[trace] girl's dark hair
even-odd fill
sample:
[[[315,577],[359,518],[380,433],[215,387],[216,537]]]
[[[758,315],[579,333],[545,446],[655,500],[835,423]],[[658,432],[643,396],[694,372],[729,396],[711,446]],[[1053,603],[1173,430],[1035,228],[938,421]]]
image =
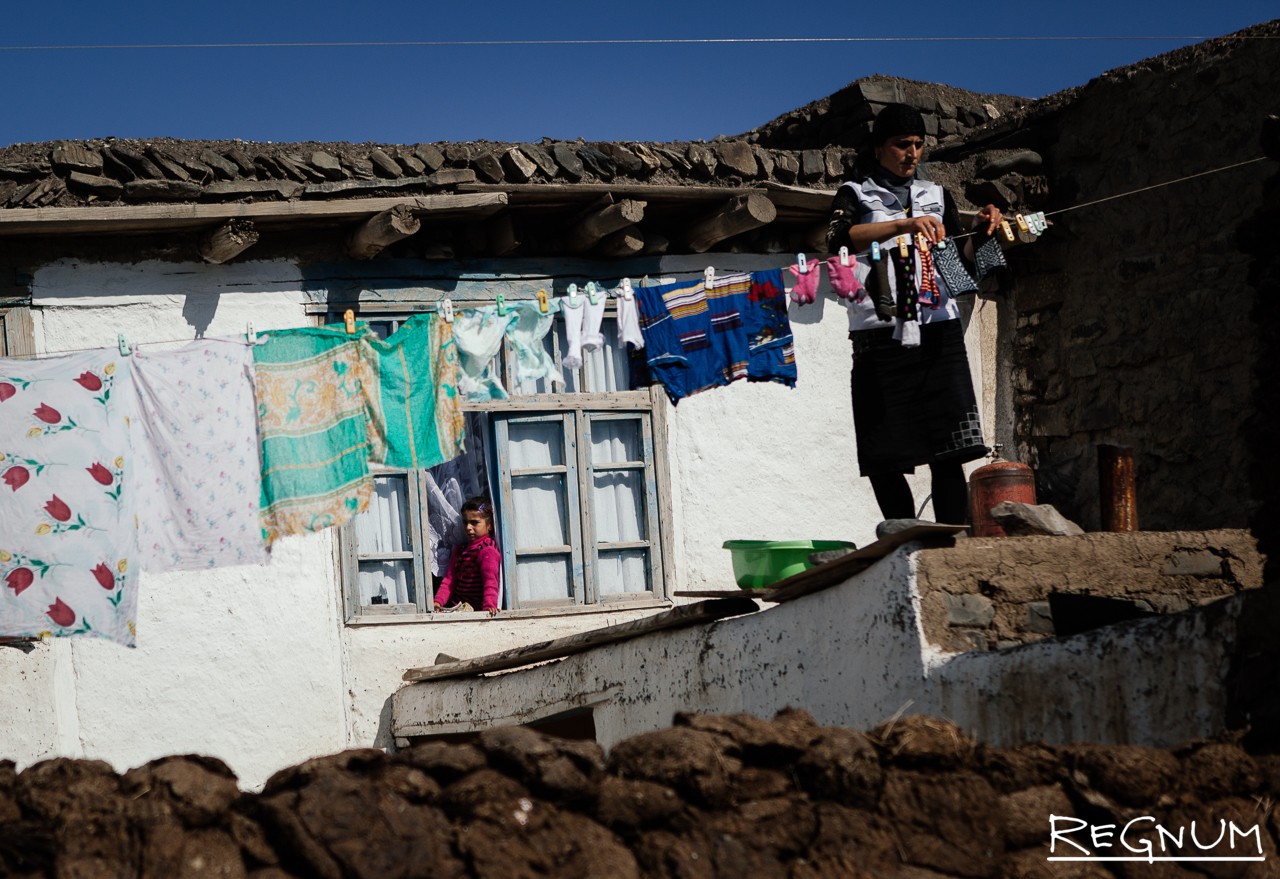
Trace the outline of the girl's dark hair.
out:
[[[486,518],[492,527],[494,521],[492,504],[488,497],[484,496],[477,496],[468,499],[461,508],[460,512],[464,514],[468,512],[477,512]]]

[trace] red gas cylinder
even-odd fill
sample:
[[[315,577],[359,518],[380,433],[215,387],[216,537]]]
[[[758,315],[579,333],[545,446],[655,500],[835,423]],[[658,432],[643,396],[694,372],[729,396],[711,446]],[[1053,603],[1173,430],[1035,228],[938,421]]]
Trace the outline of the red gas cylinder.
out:
[[[989,536],[1006,536],[1005,531],[991,515],[991,508],[1004,501],[1032,504],[1036,503],[1034,476],[1033,470],[1025,464],[1000,460],[997,445],[993,461],[973,471],[970,477],[971,534],[976,537]]]

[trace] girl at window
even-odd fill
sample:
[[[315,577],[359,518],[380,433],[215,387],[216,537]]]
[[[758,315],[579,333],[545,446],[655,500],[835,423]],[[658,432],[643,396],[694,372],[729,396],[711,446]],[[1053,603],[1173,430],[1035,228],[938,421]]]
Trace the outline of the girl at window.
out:
[[[450,561],[449,568],[435,596],[434,610],[472,610],[477,606],[493,615],[497,615],[500,590],[501,554],[492,536],[494,530],[492,504],[486,497],[472,497],[462,507],[461,512],[468,543],[455,548]]]

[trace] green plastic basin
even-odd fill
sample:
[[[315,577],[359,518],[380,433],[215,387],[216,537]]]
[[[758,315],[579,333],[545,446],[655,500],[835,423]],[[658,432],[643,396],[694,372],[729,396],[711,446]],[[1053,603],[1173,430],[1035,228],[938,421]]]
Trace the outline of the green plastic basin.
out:
[[[731,552],[733,574],[737,585],[744,589],[763,589],[778,581],[813,567],[809,560],[810,554],[826,551],[857,548],[854,543],[835,540],[792,540],[786,541],[730,540],[722,545]]]

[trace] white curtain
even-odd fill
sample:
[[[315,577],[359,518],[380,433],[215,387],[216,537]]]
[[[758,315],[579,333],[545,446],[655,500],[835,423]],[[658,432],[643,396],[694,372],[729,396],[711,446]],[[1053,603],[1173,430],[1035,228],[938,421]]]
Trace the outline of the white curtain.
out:
[[[648,549],[632,549],[619,551],[600,551],[598,570],[598,591],[603,595],[643,592],[647,591]]]
[[[406,478],[400,474],[375,477],[373,496],[366,511],[356,516],[354,522],[358,553],[371,555],[409,551]],[[361,604],[412,603],[413,578],[411,560],[360,561],[358,578]]]
[[[515,534],[511,536],[515,550],[566,545],[571,543],[566,475],[561,473],[512,477],[511,485],[513,510],[509,511]],[[513,421],[508,423],[508,452],[511,469],[517,470],[565,465],[564,420],[558,418],[550,421]],[[516,566],[521,601],[567,599],[572,594],[569,577],[571,555],[523,557]]]

